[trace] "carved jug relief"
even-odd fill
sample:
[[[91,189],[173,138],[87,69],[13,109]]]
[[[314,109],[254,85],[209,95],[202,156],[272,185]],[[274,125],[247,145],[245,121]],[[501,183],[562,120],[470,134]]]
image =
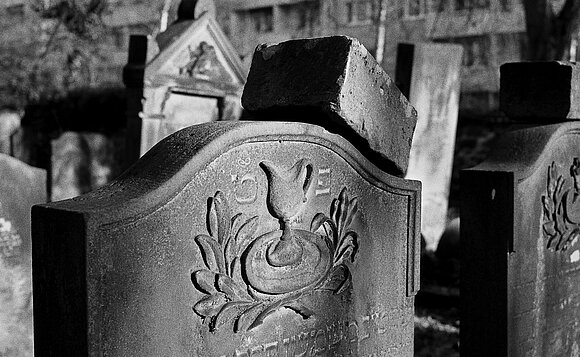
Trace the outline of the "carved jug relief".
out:
[[[230,204],[223,192],[218,191],[208,200],[207,228],[208,234],[200,234],[194,237],[203,257],[206,269],[197,270],[191,276],[195,288],[204,295],[192,308],[208,325],[211,332],[230,323],[235,332],[249,331],[258,326],[271,314],[282,308],[288,308],[307,319],[315,313],[308,304],[308,297],[315,293],[344,294],[351,285],[350,268],[356,257],[359,245],[359,235],[353,227],[355,221],[359,218],[357,197],[350,198],[345,186],[329,206],[328,214],[319,211],[311,218],[309,230],[299,228],[305,208],[309,205],[308,192],[315,189],[313,182],[321,183],[313,164],[309,159],[302,158],[289,167],[262,160],[259,165],[265,175],[268,192],[265,204],[270,215],[279,221],[279,229],[260,233],[260,220],[271,218],[244,213],[232,214]]]

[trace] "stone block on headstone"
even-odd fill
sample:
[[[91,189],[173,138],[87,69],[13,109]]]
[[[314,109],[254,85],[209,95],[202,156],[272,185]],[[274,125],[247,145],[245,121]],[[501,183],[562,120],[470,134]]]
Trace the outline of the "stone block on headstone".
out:
[[[500,87],[500,109],[512,119],[516,120],[545,122],[549,121],[576,120],[580,119],[580,64],[573,62],[554,62],[536,62],[508,63],[501,66]]]
[[[459,45],[449,44],[423,43],[425,44],[399,44],[397,60],[396,79],[397,85],[417,111],[417,124],[414,134],[409,157],[409,164],[405,177],[409,179],[422,181],[422,223],[421,232],[426,244],[426,249],[432,251],[436,249],[447,222],[447,212],[459,105],[460,73],[463,48]]]
[[[343,36],[335,36],[315,39],[293,40],[273,45],[261,45],[256,49],[242,98],[242,106],[262,120],[284,120],[313,123],[321,126],[346,138],[368,157],[391,173],[402,176],[407,168],[412,137],[416,121],[416,112],[382,68],[358,40]]]
[[[33,338],[32,319],[31,242],[31,225],[30,212],[32,205],[46,202],[46,171],[29,166],[16,159],[0,153],[0,355],[13,356],[23,356],[32,355]]]
[[[496,144],[488,159],[476,167],[462,172],[461,245],[462,252],[461,263],[461,353],[470,356],[571,356],[578,354],[580,337],[580,203],[577,198],[580,194],[580,121],[569,121],[563,123],[531,126],[504,134]],[[552,88],[569,84],[569,78],[563,78],[564,83],[553,84]],[[531,68],[529,63],[521,63],[524,72]],[[514,106],[518,103],[504,102],[504,106]],[[544,66],[535,67],[541,71]]]

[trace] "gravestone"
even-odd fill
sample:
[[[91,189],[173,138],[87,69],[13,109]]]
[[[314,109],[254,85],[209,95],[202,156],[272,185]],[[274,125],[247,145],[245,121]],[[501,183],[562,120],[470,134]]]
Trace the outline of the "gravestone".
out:
[[[106,136],[100,133],[82,133],[69,131],[63,133],[58,138],[51,140],[51,175],[50,196],[52,201],[56,201],[71,198],[96,189],[108,183],[123,171],[121,151],[123,147],[121,135],[112,135]]]
[[[124,91],[120,89],[102,89],[74,91],[65,97],[28,106],[20,127],[11,137],[11,156],[16,158],[32,166],[41,168],[47,171],[49,201],[67,198],[93,190],[115,177],[124,170],[125,148],[124,141],[126,124],[124,112]]]
[[[31,167],[11,157],[0,153],[0,324],[0,355],[9,356],[32,355],[33,336],[32,323],[31,238],[30,227],[31,223],[30,212],[32,205],[46,202],[46,174],[44,170]]]
[[[448,202],[452,169],[459,104],[461,62],[463,49],[460,45],[448,44],[422,43],[424,44],[399,44],[397,56],[396,81],[397,85],[417,111],[417,124],[409,157],[409,164],[405,178],[422,181],[422,223],[421,232],[426,244],[426,250],[435,251],[446,226]]]
[[[461,353],[470,356],[577,356],[580,352],[580,209],[578,200],[580,165],[580,116],[563,114],[559,119],[570,121],[543,125],[535,124],[504,134],[496,144],[489,158],[477,167],[462,172],[461,242],[462,246],[461,275],[462,314],[461,321]],[[572,72],[577,71],[577,64],[535,62],[507,64],[501,67],[502,85],[501,91],[502,107],[515,109],[515,104],[505,101],[518,96],[527,96],[519,105],[541,107],[570,97],[570,86],[575,95],[579,95],[570,77],[561,82],[551,84],[552,88],[564,89],[555,97],[545,97],[543,92],[536,89],[526,94],[513,93],[512,90],[528,90],[515,85],[503,86],[506,78],[516,80],[515,74],[525,70],[528,77],[522,80],[531,83],[541,83],[542,78],[560,78],[556,72],[566,68]],[[532,116],[514,115],[513,119],[528,119]]]
[[[0,153],[6,154],[10,154],[10,147],[11,137],[20,126],[20,115],[14,112],[8,111],[0,111]]]
[[[35,351],[37,355],[246,356],[350,355],[413,356],[413,299],[418,288],[420,183],[385,173],[344,138],[305,122],[211,122],[186,128],[161,141],[112,184],[78,198],[33,208],[35,302]]]
[[[169,26],[167,30],[157,36],[157,44],[159,51],[144,67],[142,78],[142,110],[137,120],[141,120],[141,128],[135,127],[141,133],[132,133],[140,136],[140,154],[142,155],[163,138],[187,126],[219,120],[237,120],[241,115],[240,97],[245,80],[245,74],[238,56],[231,44],[217,23],[211,11],[207,11],[195,20],[181,20]],[[128,87],[132,86],[131,79],[138,79],[138,75],[130,75],[132,67],[137,74],[143,67],[132,61],[145,60],[144,56],[130,55],[130,70],[126,70],[125,81]],[[131,50],[147,53],[146,46],[136,44]]]

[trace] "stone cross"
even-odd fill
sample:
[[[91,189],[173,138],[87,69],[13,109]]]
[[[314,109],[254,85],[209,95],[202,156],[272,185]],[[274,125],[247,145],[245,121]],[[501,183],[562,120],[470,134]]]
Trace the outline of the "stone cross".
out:
[[[470,356],[575,356],[580,352],[580,204],[578,198],[580,191],[580,117],[577,85],[579,66],[572,63],[554,62],[507,63],[501,67],[501,109],[513,119],[535,124],[509,133],[500,138],[489,158],[477,167],[462,172],[461,183],[462,192],[461,233],[462,254],[461,261],[461,353]]]
[[[34,251],[35,347],[36,355],[181,356],[247,356],[364,355],[413,356],[413,299],[418,288],[420,207],[420,183],[395,176],[380,168],[386,160],[407,166],[399,154],[408,148],[415,119],[403,114],[414,111],[382,74],[357,83],[378,86],[365,121],[374,125],[373,137],[404,135],[396,139],[406,147],[365,156],[350,141],[317,125],[294,122],[217,122],[188,127],[161,141],[115,182],[99,190],[71,200],[34,207],[33,214]],[[318,48],[320,59],[339,67],[345,75],[339,84],[349,84],[348,63],[361,64],[359,44],[349,39],[354,51],[344,52],[340,62],[330,44],[345,45],[344,38],[304,41],[307,48]],[[388,108],[393,115],[380,125],[376,124],[387,116],[375,114],[378,107]],[[290,98],[301,87],[286,88]],[[311,117],[323,114],[312,108]],[[353,112],[345,105],[345,118]],[[365,59],[375,69],[371,56]],[[387,104],[385,98],[398,98]]]
[[[458,116],[461,62],[463,49],[459,44],[424,43],[420,44],[398,44],[396,80],[398,86],[408,98],[419,114],[410,153],[409,164],[405,177],[409,179],[422,181],[422,222],[421,233],[426,243],[426,249],[432,251],[436,249],[447,223],[447,212]]]

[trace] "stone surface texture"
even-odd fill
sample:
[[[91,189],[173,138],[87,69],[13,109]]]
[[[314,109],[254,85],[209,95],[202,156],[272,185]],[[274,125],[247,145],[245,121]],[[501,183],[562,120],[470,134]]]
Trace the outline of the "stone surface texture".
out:
[[[461,353],[470,356],[574,356],[580,352],[580,203],[577,198],[580,193],[580,122],[568,122],[556,124],[530,127],[513,131],[502,136],[488,159],[477,167],[462,172],[461,244],[462,248],[461,275]]]
[[[261,45],[256,49],[242,98],[242,106],[261,120],[268,120],[273,118],[314,123],[343,136],[380,167],[396,175],[402,176],[407,168],[410,148],[416,121],[416,112],[389,77],[366,49],[356,39],[341,36],[314,39],[294,40],[272,45]]]
[[[29,166],[16,159],[0,153],[0,356],[27,356],[32,355],[33,338],[32,319],[31,242],[30,227],[31,223],[30,212],[32,205],[46,202],[46,171]]]
[[[447,212],[459,106],[460,74],[463,49],[460,45],[450,44],[400,44],[399,49],[400,54],[402,47],[411,47],[406,50],[413,54],[407,58],[399,57],[397,73],[407,71],[408,94],[400,87],[418,113],[418,118],[409,157],[409,164],[405,178],[422,181],[422,223],[421,232],[426,244],[426,249],[432,251],[436,249],[447,222]],[[397,75],[396,82],[403,80]]]
[[[148,60],[145,68],[143,86],[143,101],[141,115],[142,125],[134,127],[141,130],[140,135],[140,154],[142,155],[166,136],[187,126],[218,120],[237,120],[241,115],[240,99],[245,79],[245,74],[238,56],[227,38],[217,23],[211,11],[207,11],[198,18],[175,23],[157,37],[158,53]],[[201,12],[209,4],[201,3],[195,8]]]
[[[413,298],[418,288],[420,207],[420,183],[387,174],[364,157],[348,141],[317,126],[300,123],[264,122],[213,122],[186,128],[164,139],[112,184],[75,199],[33,207],[34,260],[35,355],[180,356],[229,356],[368,355],[413,356]]]
[[[580,119],[580,65],[574,62],[533,62],[511,63],[502,65],[500,69],[500,109],[512,119],[526,121],[548,121],[575,120]]]

